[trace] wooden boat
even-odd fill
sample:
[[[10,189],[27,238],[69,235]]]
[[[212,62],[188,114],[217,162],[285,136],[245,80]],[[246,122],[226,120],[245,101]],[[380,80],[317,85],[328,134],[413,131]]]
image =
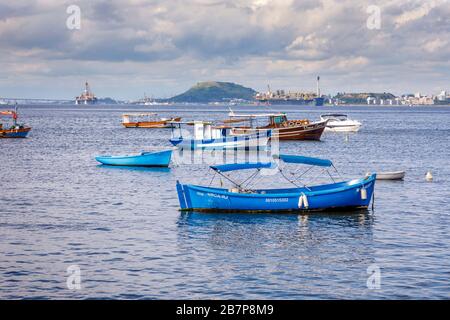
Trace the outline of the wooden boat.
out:
[[[343,114],[324,114],[320,117],[322,121],[328,120],[328,122],[325,130],[335,132],[358,132],[362,125],[360,121],[350,119],[347,115]]]
[[[127,128],[171,128],[170,122],[175,121],[181,121],[181,117],[167,118],[158,118],[156,113],[137,113],[133,114],[122,114],[122,125]]]
[[[23,125],[24,124],[18,124],[17,119],[18,121],[18,116],[17,107],[13,110],[0,111],[0,116],[11,116],[13,120],[13,124],[12,126],[8,128],[4,128],[2,123],[0,123],[0,138],[25,138],[28,134],[31,129],[31,127]]]
[[[393,172],[381,172],[377,173],[377,180],[403,180],[405,176],[405,171],[395,171]]]
[[[118,166],[128,166],[151,167],[168,167],[171,159],[172,150],[166,150],[168,151],[154,152],[142,152],[141,154],[135,155],[112,156],[108,155],[104,156],[100,156],[94,157],[97,161],[105,165]]]
[[[248,135],[234,136],[229,136],[229,129],[226,127],[214,127],[211,122],[197,121],[193,121],[191,122],[172,122],[173,125],[171,143],[181,149],[192,150],[258,150],[266,148],[271,135],[271,131],[267,130]],[[194,127],[193,138],[188,137],[188,138],[183,137],[182,124]]]
[[[277,164],[270,162],[256,162],[252,163],[239,163],[211,166],[210,168],[234,184],[230,189],[183,184],[177,181],[177,190],[181,211],[246,212],[284,212],[289,211],[294,212],[345,209],[355,209],[368,208],[371,201],[375,185],[376,173],[364,178],[341,182],[329,184],[312,186],[301,186],[290,180],[279,170],[280,174],[296,187],[292,188],[272,189],[247,189],[250,178],[256,177],[260,170],[268,168],[280,168]],[[278,159],[286,163],[305,164],[312,166],[329,167],[333,166],[331,161],[327,160],[293,155],[279,155]],[[236,182],[223,173],[234,171],[256,169],[255,173],[241,183]]]
[[[247,122],[248,126],[233,126],[231,133],[235,135],[249,134],[254,133],[259,130],[272,130],[272,137],[277,138],[280,140],[320,140],[322,134],[327,124],[327,120],[315,122],[306,119],[300,120],[288,120],[285,113],[267,114],[251,114],[247,115],[243,114],[236,114],[232,111],[229,113],[230,119],[224,121],[224,124],[231,125],[238,123]],[[263,118],[267,118],[269,122],[264,125],[260,126],[257,124],[258,120]]]

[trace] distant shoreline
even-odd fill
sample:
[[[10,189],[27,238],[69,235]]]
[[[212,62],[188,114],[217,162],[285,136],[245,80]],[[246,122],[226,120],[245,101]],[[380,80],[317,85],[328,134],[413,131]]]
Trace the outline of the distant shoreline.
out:
[[[17,107],[55,107],[56,110],[59,107],[64,107],[83,110],[96,109],[100,109],[104,107],[123,107],[141,109],[151,110],[155,108],[168,109],[171,107],[187,107],[185,108],[209,107],[212,111],[218,108],[249,108],[251,107],[267,111],[267,109],[278,110],[282,110],[287,107],[288,108],[310,109],[313,110],[331,109],[356,108],[362,108],[369,109],[373,108],[394,109],[398,108],[405,109],[412,109],[416,108],[427,109],[438,109],[449,108],[450,105],[411,105],[413,106],[405,105],[369,105],[361,104],[355,105],[351,104],[341,105],[334,105],[326,104],[322,106],[306,105],[265,105],[247,104],[231,105],[224,103],[219,104],[197,103],[182,103],[164,104],[144,105],[120,103],[121,104],[103,104],[83,105],[79,105],[64,103],[59,104],[57,103],[19,103]],[[0,104],[0,109],[7,109],[15,106],[11,104]]]

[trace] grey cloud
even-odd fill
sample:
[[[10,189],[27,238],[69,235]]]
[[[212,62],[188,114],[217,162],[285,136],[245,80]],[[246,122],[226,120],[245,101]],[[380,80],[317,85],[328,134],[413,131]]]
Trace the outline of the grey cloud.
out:
[[[425,1],[402,1],[380,0],[382,26],[380,30],[366,29],[367,7],[373,1],[327,0],[320,1],[246,0],[222,1],[218,0],[174,1],[128,1],[122,0],[100,1],[76,0],[82,11],[82,30],[73,32],[65,27],[66,7],[74,1],[38,1],[31,5],[23,0],[0,5],[0,53],[9,55],[11,59],[0,61],[0,68],[12,70],[22,61],[46,66],[52,76],[67,73],[60,62],[67,60],[72,66],[96,63],[96,75],[107,74],[112,64],[133,63],[132,69],[137,75],[149,65],[158,66],[156,72],[173,77],[176,73],[173,69],[184,70],[177,80],[191,82],[193,78],[213,77],[238,78],[260,86],[269,78],[278,78],[287,83],[301,72],[305,78],[320,72],[333,77],[345,71],[347,77],[354,77],[358,84],[369,71],[388,82],[394,77],[404,77],[416,63],[421,65],[421,76],[439,82],[437,75],[448,69],[449,51],[450,6],[444,1],[435,0],[422,12]]]

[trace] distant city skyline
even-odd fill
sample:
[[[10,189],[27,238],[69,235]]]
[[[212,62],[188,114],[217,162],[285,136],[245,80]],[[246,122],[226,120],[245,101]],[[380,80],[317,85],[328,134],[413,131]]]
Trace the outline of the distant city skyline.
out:
[[[411,0],[350,1],[346,0],[299,1],[285,0],[238,0],[148,1],[144,0],[78,1],[7,1],[0,1],[0,97],[73,99],[82,93],[86,80],[97,97],[109,97],[126,100],[149,96],[166,98],[181,93],[196,83],[203,81],[220,81],[233,82],[264,92],[268,84],[274,89],[316,91],[316,76],[321,76],[321,93],[334,94],[338,92],[389,92],[399,95],[407,93],[437,94],[443,90],[450,90],[450,4],[448,0],[421,1]],[[79,9],[79,26],[75,7]]]

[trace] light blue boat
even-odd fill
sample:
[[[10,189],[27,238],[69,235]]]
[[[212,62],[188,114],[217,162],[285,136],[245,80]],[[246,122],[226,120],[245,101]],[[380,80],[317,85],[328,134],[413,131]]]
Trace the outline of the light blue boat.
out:
[[[105,165],[118,166],[128,166],[151,167],[168,167],[171,159],[172,154],[172,150],[166,150],[168,151],[156,152],[143,152],[137,155],[111,156],[108,155],[104,156],[100,156],[94,157],[97,161]]]
[[[369,175],[363,178],[329,184],[312,186],[295,186],[295,188],[273,189],[246,189],[243,184],[238,184],[222,173],[234,171],[255,169],[258,171],[270,168],[278,169],[281,175],[285,176],[283,172],[275,162],[256,162],[254,163],[241,163],[212,166],[210,168],[232,182],[235,186],[230,189],[218,188],[184,184],[177,182],[177,189],[180,206],[182,211],[243,212],[294,212],[368,208],[372,198],[375,186],[376,174]],[[278,159],[286,163],[306,164],[311,166],[334,167],[330,160],[291,155],[278,155]],[[287,179],[291,183],[295,184],[291,180]]]

